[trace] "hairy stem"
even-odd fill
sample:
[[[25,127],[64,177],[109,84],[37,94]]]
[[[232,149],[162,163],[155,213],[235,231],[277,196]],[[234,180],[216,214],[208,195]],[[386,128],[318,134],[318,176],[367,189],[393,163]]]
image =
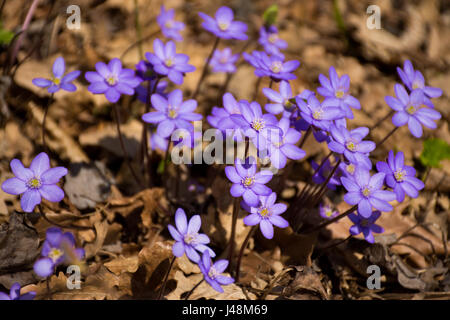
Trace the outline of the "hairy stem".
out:
[[[304,231],[303,234],[309,234],[319,230],[347,216],[351,213],[357,209],[358,205],[355,205],[342,214],[317,226],[311,229]]]
[[[203,279],[199,281],[189,292],[184,299],[184,300],[188,300],[189,298],[195,290],[196,289],[199,287],[204,280],[205,279]]]
[[[382,145],[388,138],[394,134],[399,127],[394,127],[376,146],[378,147]]]
[[[35,11],[38,5],[40,0],[33,0],[33,1],[28,11],[21,29],[21,34],[18,39],[13,49],[12,54],[10,57],[10,61],[9,62],[11,66],[12,66],[16,58],[21,45],[24,37],[28,28]]]
[[[233,204],[232,223],[231,227],[231,231],[229,245],[228,259],[231,267],[234,256],[235,244],[235,239],[236,227],[239,210],[239,198],[235,198]]]
[[[245,249],[247,246],[250,239],[256,230],[257,228],[257,226],[252,226],[247,235],[242,245],[238,256],[235,274],[235,281],[238,282],[239,282],[240,272],[240,268],[241,262]]]
[[[162,296],[164,293],[167,281],[171,270],[176,259],[176,256],[174,256],[171,261],[168,269],[165,275],[160,291],[158,296],[158,300],[161,300]]]
[[[299,145],[299,148],[302,148],[304,144],[306,141],[306,140],[310,134],[312,130],[312,128],[310,125],[307,130],[302,138],[302,139]]]

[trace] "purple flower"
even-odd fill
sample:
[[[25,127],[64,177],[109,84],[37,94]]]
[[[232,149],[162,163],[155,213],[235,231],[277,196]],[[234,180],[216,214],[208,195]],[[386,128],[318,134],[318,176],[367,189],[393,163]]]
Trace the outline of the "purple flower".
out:
[[[351,205],[358,205],[358,212],[362,217],[367,218],[371,215],[373,206],[376,210],[384,211],[390,211],[394,208],[387,202],[395,199],[395,195],[392,191],[382,190],[385,174],[383,173],[377,173],[370,177],[370,171],[362,167],[357,167],[353,179],[345,177],[341,177],[341,181],[348,192],[344,197],[344,201]]]
[[[32,300],[36,297],[36,292],[32,291],[29,292],[22,295],[20,293],[20,288],[21,290],[20,284],[16,282],[11,286],[10,290],[10,294],[8,296],[6,293],[0,292],[0,300]]]
[[[43,258],[39,259],[33,266],[35,273],[41,277],[49,277],[54,271],[55,267],[61,264],[76,264],[84,258],[85,253],[84,249],[75,247],[75,239],[72,233],[68,232],[63,233],[62,229],[55,227],[47,228],[46,235],[46,239],[42,247],[41,255]]]
[[[319,212],[320,216],[326,219],[331,219],[337,216],[339,213],[339,212],[335,210],[334,211],[332,207],[328,205],[324,205],[320,204],[319,208]]]
[[[171,135],[176,128],[183,128],[191,131],[194,127],[190,121],[197,121],[202,119],[202,115],[193,112],[197,106],[197,102],[192,99],[183,101],[182,90],[176,89],[169,93],[167,99],[159,94],[153,94],[151,97],[151,101],[152,105],[157,111],[147,113],[142,116],[143,121],[150,123],[158,123],[157,134],[162,137],[165,138]]]
[[[327,180],[334,168],[331,164],[329,160],[330,159],[326,159],[324,163],[320,169],[314,174],[312,178],[313,182],[317,184],[321,184],[325,182]],[[340,175],[339,169],[337,169],[327,184],[327,187],[332,190],[336,190],[336,186],[342,185],[341,184],[339,178],[339,173]],[[314,170],[318,170],[319,166],[315,161],[311,161],[311,164]]]
[[[135,90],[137,95],[137,97],[141,102],[146,103],[147,103],[148,95],[148,84],[144,86],[144,85],[140,84]],[[159,81],[157,85],[156,91],[155,93],[165,96],[165,90],[167,89],[168,83],[165,81]],[[157,80],[155,79],[153,80],[149,80],[150,82],[150,87],[152,91],[154,85]]]
[[[145,60],[140,60],[136,65],[136,75],[142,82],[156,79],[158,75],[155,72],[151,63]]]
[[[345,176],[349,178],[353,178],[357,165],[358,164],[342,162],[339,165],[339,169],[341,173]],[[369,168],[365,168],[370,170],[371,168],[371,167]]]
[[[145,55],[147,59],[153,66],[155,72],[162,76],[167,76],[174,84],[181,85],[183,82],[183,77],[185,73],[195,71],[195,66],[188,64],[189,56],[182,54],[176,54],[176,47],[174,41],[169,41],[165,44],[159,39],[154,39],[153,45],[154,53],[147,52]]]
[[[264,50],[269,54],[280,54],[280,50],[286,49],[288,45],[287,42],[279,37],[278,30],[275,25],[268,26],[261,26],[259,34],[260,36],[258,41],[261,46],[263,46]]]
[[[223,259],[216,261],[213,265],[209,251],[204,251],[201,260],[197,263],[206,281],[212,288],[221,293],[225,292],[220,285],[228,285],[234,282],[234,279],[230,277],[222,275],[228,266],[229,262]]]
[[[247,25],[245,23],[238,21],[233,21],[234,17],[233,11],[229,7],[221,6],[217,11],[215,15],[215,19],[202,12],[198,13],[200,17],[204,20],[202,27],[216,36],[220,38],[227,39],[247,40],[248,38],[246,34],[247,29]]]
[[[378,211],[373,211],[369,216],[365,218],[355,214],[351,214],[347,217],[355,224],[349,230],[352,235],[357,235],[362,232],[366,241],[370,243],[374,243],[374,238],[373,233],[383,233],[384,229],[380,226],[374,223],[380,217],[381,213]]]
[[[201,219],[199,215],[194,215],[188,222],[184,209],[178,208],[175,214],[175,220],[176,228],[171,225],[168,225],[169,232],[175,241],[176,241],[172,248],[173,254],[177,257],[181,257],[185,253],[190,260],[196,263],[200,262],[200,256],[197,252],[208,252],[213,258],[215,255],[214,251],[205,245],[211,242],[207,235],[199,233],[201,225]]]
[[[210,62],[211,67],[213,72],[217,72],[234,73],[236,70],[235,62],[239,59],[240,54],[232,54],[232,52],[230,48],[226,48],[221,51],[217,49],[218,50],[215,50]]]
[[[158,150],[166,151],[168,147],[169,142],[167,138],[162,137],[157,134],[157,132],[155,132],[151,135],[150,139],[150,143],[152,151],[153,150],[160,149]]]
[[[283,117],[289,117],[293,113],[296,108],[296,104],[290,101],[293,97],[291,87],[288,81],[281,81],[279,84],[279,93],[272,89],[268,88],[263,88],[262,91],[265,96],[274,103],[265,104],[266,111],[270,113],[275,114],[283,113]]]
[[[185,25],[181,22],[175,21],[174,17],[175,13],[175,9],[171,9],[166,11],[164,5],[161,5],[161,10],[160,14],[157,18],[157,22],[162,30],[163,35],[167,38],[171,38],[177,41],[182,41],[183,39],[179,32],[184,29]]]
[[[258,195],[267,196],[272,193],[272,190],[264,185],[272,179],[273,173],[268,170],[263,170],[257,173],[256,170],[257,168],[255,159],[252,157],[248,157],[243,165],[240,158],[235,158],[235,166],[227,166],[225,169],[226,176],[233,184],[230,190],[230,194],[234,197],[239,197],[243,196],[244,201],[250,206],[259,206],[259,200]]]
[[[403,70],[397,66],[397,71],[402,81],[407,87],[411,91],[418,89],[422,91],[424,96],[423,103],[429,107],[433,108],[434,106],[430,99],[433,98],[437,98],[441,96],[443,92],[440,88],[425,86],[425,80],[421,72],[417,70],[414,70],[413,66],[410,60],[405,60]]]
[[[321,104],[319,101],[314,95],[310,95],[306,103],[302,98],[296,97],[296,102],[300,110],[300,114],[303,119],[310,124],[320,129],[324,130],[329,131],[332,124],[332,120],[335,120],[343,117],[344,115],[342,111],[339,107],[338,101],[335,99],[325,99]]]
[[[60,202],[64,197],[64,192],[57,184],[61,178],[68,173],[67,169],[63,167],[50,168],[50,161],[48,155],[44,151],[35,157],[32,161],[29,168],[25,168],[20,160],[14,158],[10,163],[11,170],[16,177],[5,180],[2,185],[2,190],[7,193],[15,195],[21,194],[21,207],[26,212],[32,212],[35,206],[41,203],[41,199],[44,198],[52,202]]]
[[[343,126],[335,127],[337,126],[332,126],[330,130],[333,140],[328,143],[328,146],[330,150],[340,154],[344,154],[347,160],[352,163],[364,166],[366,168],[370,168],[372,166],[367,154],[374,150],[376,146],[374,142],[370,141],[362,141],[369,131],[368,128],[362,127],[349,131]]]
[[[256,102],[251,102],[250,104],[240,103],[241,115],[237,114],[232,114],[230,117],[239,127],[244,135],[250,138],[255,145],[260,150],[267,150],[268,146],[268,141],[272,136],[281,135],[281,131],[277,124],[277,118],[272,114],[262,114],[261,106]]]
[[[394,87],[397,98],[390,96],[385,97],[386,102],[393,110],[397,111],[392,118],[392,123],[398,127],[408,124],[408,127],[413,136],[420,138],[424,132],[421,125],[434,130],[437,126],[433,120],[437,120],[441,118],[440,113],[434,109],[431,109],[426,107],[420,108],[424,101],[424,97],[423,90],[417,89],[413,90],[409,96],[407,92],[403,86],[397,83]]]
[[[281,118],[279,122],[278,121],[278,126],[281,130],[281,135],[276,134],[270,136],[269,153],[270,161],[275,168],[280,169],[285,167],[288,158],[294,160],[299,160],[306,156],[306,152],[295,145],[300,139],[301,135],[298,131],[290,127],[290,120],[287,118]]]
[[[412,198],[418,197],[418,191],[424,188],[424,183],[419,179],[415,177],[416,171],[413,167],[404,164],[404,153],[399,151],[395,157],[394,153],[391,149],[388,156],[387,162],[378,162],[376,165],[378,171],[385,173],[386,184],[391,187],[396,195],[397,202],[402,202],[405,197],[405,193]]]
[[[287,207],[284,203],[275,203],[277,197],[275,192],[273,192],[267,196],[260,196],[259,198],[260,202],[258,206],[249,206],[244,202],[241,204],[244,209],[251,213],[251,214],[245,217],[243,221],[245,225],[252,226],[259,224],[260,229],[265,238],[272,239],[274,234],[274,230],[273,225],[274,225],[280,228],[285,228],[289,226],[289,222],[280,216],[282,213],[286,211]]]
[[[323,96],[329,98],[334,98],[338,99],[340,108],[341,108],[347,118],[352,119],[354,118],[351,108],[357,109],[361,109],[360,102],[354,97],[349,94],[350,79],[348,75],[344,75],[340,77],[337,74],[335,69],[332,65],[329,69],[330,80],[322,74],[319,75],[319,81],[322,86],[317,89],[317,92]]]
[[[108,101],[115,104],[120,98],[121,94],[130,95],[134,95],[134,89],[140,84],[141,80],[135,76],[134,70],[122,68],[122,63],[120,59],[114,58],[106,65],[105,63],[101,62],[96,63],[96,72],[86,72],[85,76],[86,80],[90,82],[88,89],[91,92],[95,94],[104,94]]]
[[[297,69],[300,65],[300,61],[294,60],[284,62],[284,56],[280,55],[275,55],[269,56],[264,52],[254,51],[250,54],[244,52],[243,55],[246,61],[252,65],[255,69],[255,76],[262,77],[266,76],[270,77],[275,81],[286,80],[286,81],[295,79],[297,78],[292,72]]]
[[[48,93],[54,93],[62,89],[67,91],[72,92],[76,91],[76,86],[72,82],[79,76],[81,72],[77,70],[71,72],[64,76],[65,70],[65,62],[62,57],[58,57],[55,61],[53,65],[53,76],[51,79],[39,78],[32,79],[32,83],[37,86],[43,88],[47,88]]]

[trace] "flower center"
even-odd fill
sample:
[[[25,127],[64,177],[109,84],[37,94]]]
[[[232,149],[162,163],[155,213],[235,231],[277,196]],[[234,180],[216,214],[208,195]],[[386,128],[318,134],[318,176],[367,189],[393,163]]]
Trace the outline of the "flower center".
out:
[[[246,178],[242,180],[242,185],[243,183],[244,187],[248,187],[247,188],[251,186],[254,182],[254,178],[252,177],[246,177]]]
[[[252,121],[251,125],[254,130],[259,131],[265,127],[265,123],[264,120],[260,119],[254,119],[256,120]]]
[[[312,117],[316,120],[320,120],[322,117],[323,111],[321,110],[317,110],[313,112]]]
[[[403,170],[397,170],[394,174],[395,179],[399,182],[403,182],[404,180],[405,175],[406,177],[406,172]]]
[[[171,119],[175,119],[177,117],[177,113],[178,114],[176,109],[169,106],[168,111],[168,117],[173,118]]]
[[[208,273],[208,275],[211,279],[215,279],[216,278],[218,274],[214,267],[211,267]]]
[[[346,145],[347,149],[353,152],[357,150],[356,149],[357,145],[352,141],[348,141]]]
[[[369,197],[371,193],[371,192],[370,188],[366,186],[366,187],[363,188],[362,193],[365,197]]]
[[[217,24],[219,25],[218,26],[221,31],[226,31],[228,29],[229,25],[229,23],[221,22]]]
[[[421,88],[423,87],[421,83],[417,81],[414,81],[412,85],[412,88],[415,89]]]
[[[112,86],[116,85],[117,81],[117,77],[114,75],[110,75],[106,78],[106,82],[111,86]]]
[[[189,245],[195,242],[196,240],[196,234],[192,234],[188,233],[184,236],[184,242]]]
[[[270,69],[273,73],[277,73],[281,72],[282,68],[283,65],[281,61],[275,61],[271,63]]]
[[[361,219],[359,224],[363,227],[368,227],[370,224],[369,220],[367,219]]]
[[[346,171],[351,174],[353,175],[355,170],[355,166],[354,164],[350,164],[346,166]]]
[[[279,148],[283,146],[285,142],[284,139],[283,140],[275,142],[275,141],[272,142],[273,146],[276,146],[274,147]]]
[[[36,177],[34,177],[28,181],[27,184],[28,187],[33,189],[37,189],[40,188],[42,184],[40,179]]]
[[[285,99],[283,102],[283,104],[284,108],[288,110],[289,111],[291,110],[294,104],[288,99]]]
[[[219,61],[220,64],[227,64],[228,62],[228,58],[225,56],[224,56],[220,58]]]
[[[332,209],[328,207],[328,208],[325,209],[325,214],[327,217],[331,217],[333,215],[333,211]]]
[[[413,115],[416,111],[416,108],[412,105],[410,105],[406,110],[409,114]]]
[[[344,94],[345,93],[341,90],[339,90],[335,92],[335,96],[338,98],[343,98]]]
[[[172,20],[168,20],[165,24],[165,27],[170,29],[171,28],[173,27],[173,21]]]
[[[273,44],[278,40],[278,34],[276,33],[272,33],[270,36],[269,34],[268,41]]]
[[[166,66],[170,68],[171,67],[174,65],[174,62],[172,58],[167,58],[164,62]]]
[[[49,259],[50,257],[54,263],[63,255],[63,251],[57,248],[52,248],[49,253],[48,255]]]
[[[259,213],[262,218],[264,218],[269,217],[271,214],[270,210],[268,208],[264,207],[261,207]]]
[[[55,85],[60,85],[61,83],[61,79],[59,78],[53,78],[52,81]]]

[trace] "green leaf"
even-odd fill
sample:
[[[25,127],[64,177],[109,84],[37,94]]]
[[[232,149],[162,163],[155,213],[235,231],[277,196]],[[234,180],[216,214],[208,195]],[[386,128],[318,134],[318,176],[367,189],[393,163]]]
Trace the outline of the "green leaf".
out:
[[[424,141],[424,145],[422,153],[420,156],[420,160],[424,166],[438,168],[441,166],[439,161],[446,159],[450,159],[450,145],[445,141],[441,139],[435,138],[431,138]]]
[[[14,33],[10,31],[4,29],[0,29],[0,45],[7,45],[10,43],[14,36]]]
[[[274,24],[275,24],[277,18],[278,12],[278,5],[274,4],[267,8],[263,14],[263,18],[264,24],[267,28],[268,27]]]

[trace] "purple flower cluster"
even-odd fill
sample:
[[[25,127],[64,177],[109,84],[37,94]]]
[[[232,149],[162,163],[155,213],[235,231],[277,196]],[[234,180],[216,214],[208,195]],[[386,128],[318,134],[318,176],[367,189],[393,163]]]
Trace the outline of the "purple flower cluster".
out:
[[[201,26],[208,31],[214,34],[217,38],[228,39],[247,40],[248,36],[246,35],[247,27],[245,23],[238,21],[234,21],[234,15],[232,10],[229,7],[223,6],[216,11],[215,18],[213,18],[202,12],[197,13],[204,21]]]
[[[165,8],[162,4],[160,14],[157,18],[157,22],[159,25],[163,34],[167,38],[171,38],[177,41],[182,41],[183,39],[179,32],[184,29],[185,26],[184,23],[174,20],[175,9],[165,10]]]
[[[276,26],[272,25],[268,27],[263,25],[260,29],[258,42],[264,49],[268,54],[281,54],[280,50],[285,50],[288,46],[287,42],[279,37],[278,30]]]
[[[284,60],[284,56],[280,54],[275,54],[270,56],[266,53],[261,51],[253,51],[251,54],[243,53],[245,60],[255,68],[254,72],[256,76],[261,77],[267,76],[276,81],[287,80],[285,81],[293,80],[297,78],[292,72],[296,70],[300,66],[300,62],[296,60],[293,60],[285,62]]]
[[[289,226],[288,221],[279,216],[287,210],[287,206],[282,203],[275,203],[277,197],[275,192],[273,192],[267,196],[259,196],[259,202],[258,206],[249,206],[246,202],[242,202],[241,206],[251,214],[246,216],[243,221],[246,225],[250,226],[259,225],[261,231],[265,238],[272,239],[274,235],[274,230],[273,226],[276,226],[280,228],[285,228]]]
[[[201,226],[201,220],[199,215],[193,216],[188,222],[184,209],[178,208],[175,214],[175,220],[176,228],[169,224],[168,228],[171,235],[176,242],[173,246],[173,254],[177,257],[181,257],[185,253],[190,260],[196,263],[200,262],[200,256],[198,252],[202,253],[206,251],[210,254],[211,257],[215,257],[215,252],[205,245],[211,241],[207,235],[199,233]]]
[[[174,41],[168,41],[165,45],[160,39],[154,39],[153,46],[154,53],[147,52],[145,55],[147,59],[153,66],[154,71],[161,77],[167,76],[174,84],[181,85],[183,82],[184,73],[193,72],[196,68],[188,63],[190,57],[184,54],[176,53],[176,47]]]
[[[32,79],[32,83],[38,87],[47,88],[47,91],[52,94],[57,92],[61,89],[67,91],[72,92],[76,91],[76,86],[72,82],[82,73],[78,70],[70,72],[66,75],[64,75],[65,71],[65,62],[62,57],[58,57],[55,61],[52,68],[53,76],[51,79],[39,78]]]
[[[35,157],[32,161],[29,168],[25,168],[21,161],[17,159],[13,159],[10,164],[11,169],[15,176],[3,182],[1,187],[4,192],[14,195],[21,195],[21,208],[26,212],[32,212],[37,204],[41,203],[42,198],[52,202],[60,202],[64,197],[64,191],[57,185],[61,178],[67,174],[67,169],[63,167],[58,167],[50,168],[50,161],[48,155],[44,151]]]
[[[387,162],[378,162],[376,165],[378,171],[385,174],[385,180],[387,185],[392,188],[396,196],[397,202],[403,202],[406,193],[410,197],[414,198],[418,197],[418,192],[424,188],[424,183],[419,179],[415,177],[416,172],[414,168],[404,164],[404,153],[399,151],[395,157],[394,153],[391,149],[388,156]]]
[[[131,69],[123,69],[121,60],[117,58],[113,58],[107,65],[105,63],[101,62],[96,63],[96,72],[86,72],[85,76],[86,80],[90,82],[88,89],[91,92],[95,94],[104,94],[108,101],[112,103],[116,103],[122,94],[129,95],[133,95],[135,91],[134,89],[140,84],[141,80],[135,76],[135,71]]]
[[[189,131],[193,131],[193,126],[191,121],[197,121],[202,119],[202,115],[194,112],[197,106],[197,102],[194,99],[183,101],[183,94],[181,90],[177,89],[168,94],[167,98],[159,94],[153,94],[151,97],[152,106],[157,110],[145,114],[142,116],[142,120],[147,123],[158,124],[157,131],[157,135],[163,138],[169,137],[176,128],[185,129]]]
[[[1,292],[0,293],[0,300],[32,300],[36,297],[36,293],[37,292],[31,291],[22,295],[20,293],[21,287],[19,283],[15,283],[11,286],[10,290],[10,294],[9,295],[5,293]]]
[[[391,96],[386,96],[385,99],[386,103],[396,112],[392,118],[392,122],[395,126],[400,127],[407,124],[410,131],[414,137],[420,138],[423,133],[422,125],[431,129],[435,129],[438,125],[433,121],[441,118],[440,113],[434,109],[425,106],[421,107],[424,104],[425,100],[424,90],[420,89],[415,89],[409,94],[402,85],[396,83],[395,88],[396,98]]]
[[[221,293],[224,292],[221,286],[224,285],[228,285],[234,282],[233,278],[222,275],[228,266],[228,260],[218,260],[213,264],[210,258],[216,256],[215,252],[206,245],[211,241],[205,234],[198,233],[201,227],[201,219],[199,215],[194,215],[188,222],[184,209],[178,208],[175,215],[175,220],[176,228],[170,224],[168,227],[169,231],[175,242],[172,248],[173,253],[175,257],[182,257],[185,252],[189,259],[198,265],[207,283],[211,285],[212,288]]]
[[[358,214],[364,218],[369,218],[372,213],[372,207],[380,211],[390,211],[394,208],[388,202],[396,199],[395,194],[391,191],[383,190],[384,181],[385,177],[385,173],[377,173],[372,176],[370,175],[370,171],[361,166],[357,166],[353,179],[346,177],[341,177],[341,181],[343,185],[348,192],[344,197],[344,200],[351,205],[358,205]]]
[[[230,48],[226,48],[221,51],[217,49],[214,52],[210,62],[211,67],[213,72],[235,73],[236,69],[235,64],[239,58],[240,54],[232,54],[232,50]]]
[[[84,249],[75,247],[75,239],[72,233],[68,232],[63,232],[60,228],[52,227],[46,230],[46,239],[43,244],[41,254],[42,258],[37,261],[34,265],[34,270],[37,275],[41,277],[46,277],[50,276],[58,265],[65,264],[77,264],[83,259],[85,254]]]
[[[318,93],[327,98],[337,99],[339,103],[339,106],[343,112],[346,118],[353,119],[353,113],[351,108],[357,109],[361,109],[361,105],[357,99],[349,94],[350,79],[348,75],[338,76],[335,69],[332,65],[329,69],[329,74],[330,80],[322,74],[319,75],[319,81],[322,86],[317,89]]]
[[[234,197],[240,197],[242,196],[247,205],[255,207],[259,205],[259,196],[267,196],[271,194],[272,190],[264,184],[268,183],[272,179],[273,173],[268,170],[257,172],[256,160],[252,157],[248,157],[243,164],[240,158],[235,158],[235,166],[227,166],[225,169],[226,176],[233,184],[230,190],[231,195]]]
[[[347,217],[352,221],[354,225],[350,227],[350,231],[351,235],[357,235],[362,233],[367,242],[374,243],[375,241],[373,233],[383,233],[384,229],[380,226],[375,223],[377,219],[381,216],[381,212],[377,211],[373,211],[370,216],[365,218],[359,215],[351,214]]]

